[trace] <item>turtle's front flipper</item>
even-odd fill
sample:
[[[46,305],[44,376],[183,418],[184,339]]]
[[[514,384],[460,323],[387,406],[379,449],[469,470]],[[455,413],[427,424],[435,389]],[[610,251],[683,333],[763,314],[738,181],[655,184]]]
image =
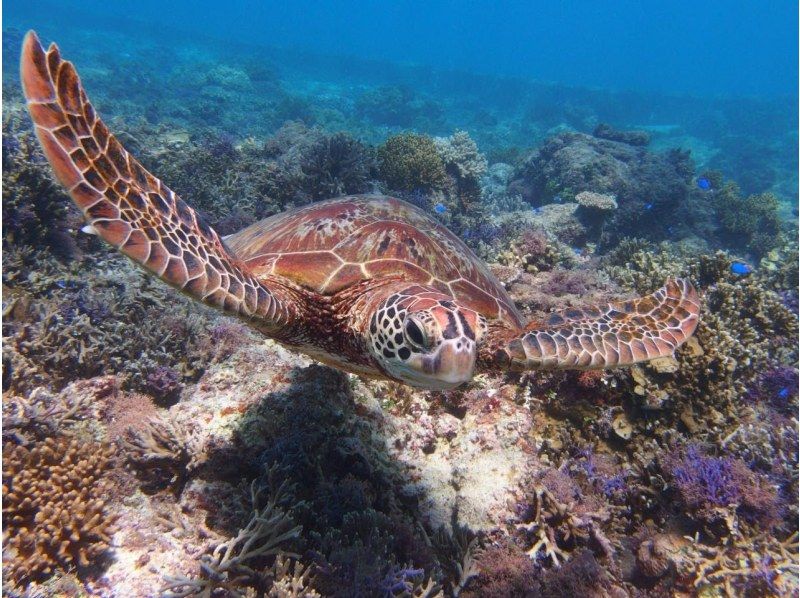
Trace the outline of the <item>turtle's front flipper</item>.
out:
[[[542,322],[529,324],[523,334],[498,348],[494,355],[495,364],[514,370],[541,369],[600,369],[631,365],[638,362],[669,355],[692,335],[697,325],[700,306],[697,295],[692,285],[686,280],[669,280],[665,286],[649,296],[630,301],[613,303],[601,308],[571,309],[551,314]]]
[[[21,62],[22,84],[37,135],[58,179],[65,185],[90,224],[103,239],[171,285],[208,304],[245,318],[256,318],[266,330],[280,330],[297,318],[299,306],[292,296],[293,291],[278,280],[257,280],[229,253],[218,234],[203,222],[195,211],[146,170],[122,147],[95,113],[83,89],[73,65],[62,59],[54,43],[46,53],[32,30],[24,39]]]

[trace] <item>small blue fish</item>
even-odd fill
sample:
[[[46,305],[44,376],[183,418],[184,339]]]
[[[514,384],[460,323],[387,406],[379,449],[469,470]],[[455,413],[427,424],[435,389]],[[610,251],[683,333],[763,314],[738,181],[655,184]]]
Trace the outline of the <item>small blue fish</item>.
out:
[[[779,399],[785,399],[789,397],[790,393],[791,392],[789,387],[783,387],[778,391],[777,395]]]
[[[532,209],[533,214],[537,215],[542,213],[542,211],[543,211],[541,207],[536,207]]]
[[[734,274],[742,276],[747,275],[753,272],[753,268],[747,263],[738,261],[733,261],[730,267],[730,271]]]
[[[652,209],[654,204],[652,203],[648,203],[644,205],[644,209],[649,211],[650,210]]]
[[[447,210],[447,208],[443,203],[439,202],[434,207],[434,211],[438,214],[444,214]]]
[[[703,190],[707,190],[711,189],[712,186],[710,181],[706,178],[704,177],[700,177],[702,178],[697,179],[697,185],[699,189]]]

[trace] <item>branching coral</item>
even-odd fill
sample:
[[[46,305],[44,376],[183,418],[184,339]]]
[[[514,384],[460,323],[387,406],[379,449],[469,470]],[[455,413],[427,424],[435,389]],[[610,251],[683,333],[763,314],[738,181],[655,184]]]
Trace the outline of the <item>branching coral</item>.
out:
[[[608,557],[614,555],[614,550],[599,525],[609,519],[609,514],[601,511],[589,512],[579,515],[570,506],[559,501],[551,491],[541,485],[535,489],[532,520],[526,523],[517,524],[517,529],[523,530],[533,536],[534,544],[527,552],[532,559],[537,559],[540,555],[549,559],[554,566],[558,566],[569,559],[570,555],[559,543],[584,543],[590,539],[596,542]]]
[[[171,367],[187,378],[197,376],[215,356],[216,351],[210,338],[211,312],[173,294],[162,284],[135,270],[125,258],[96,259],[93,276],[85,279],[74,272],[55,269],[52,273],[45,267],[42,275],[17,282],[18,297],[14,302],[14,308],[4,320],[4,360],[10,368],[7,387],[19,392],[48,383],[60,387],[76,377],[88,378],[102,374],[115,373],[128,374],[127,385],[140,388],[146,385],[147,376],[161,366]],[[162,306],[179,301],[181,308],[165,311]]]
[[[273,582],[267,594],[267,598],[321,598],[320,594],[309,585],[313,579],[312,567],[304,566],[298,562],[279,554],[276,558],[270,572]]]
[[[125,441],[128,458],[137,470],[143,482],[143,489],[148,492],[155,492],[166,487],[171,487],[179,492],[187,474],[187,466],[190,460],[188,441],[180,428],[163,418],[151,418],[142,428],[128,429]]]
[[[249,522],[231,539],[217,546],[210,555],[204,555],[200,562],[200,575],[194,578],[169,576],[165,578],[167,583],[161,591],[163,596],[174,597],[200,596],[211,597],[217,589],[226,590],[231,596],[244,596],[244,589],[263,583],[266,572],[253,568],[261,558],[281,554],[286,543],[298,537],[302,528],[296,525],[288,511],[282,506],[289,498],[291,487],[287,481],[277,482],[278,471],[273,467],[267,471],[266,482],[257,479],[252,482],[250,491],[253,509]]]
[[[9,117],[3,121],[3,188],[2,192],[3,248],[7,249],[12,246],[46,247],[54,254],[64,257],[73,257],[78,249],[69,231],[71,223],[77,223],[68,198],[53,178],[39,146],[32,132],[20,130],[22,125],[17,118]]]
[[[114,518],[107,508],[108,484],[101,478],[110,465],[114,453],[111,448],[62,436],[49,438],[32,448],[6,443],[4,447],[3,476],[4,565],[9,576],[19,584],[48,577],[56,571],[74,568],[84,572],[96,565],[110,546]]]
[[[781,596],[796,595],[798,588],[798,536],[796,531],[784,540],[780,540],[770,535],[762,535],[752,538],[732,542],[727,545],[717,547],[707,546],[694,541],[688,549],[689,558],[684,560],[681,573],[688,577],[696,591],[714,588],[722,591],[726,597],[746,595],[763,596]]]

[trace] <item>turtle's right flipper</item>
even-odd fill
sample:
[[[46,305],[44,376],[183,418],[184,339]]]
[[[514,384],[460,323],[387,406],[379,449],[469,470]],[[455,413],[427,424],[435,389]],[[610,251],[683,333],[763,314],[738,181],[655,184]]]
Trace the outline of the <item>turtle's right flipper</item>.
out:
[[[296,321],[300,307],[291,288],[283,285],[280,280],[258,280],[227,251],[219,235],[201,220],[198,214],[147,170],[123,148],[96,114],[85,93],[73,65],[62,59],[55,43],[45,52],[34,32],[30,30],[23,43],[21,66],[22,86],[38,137],[59,181],[65,186],[99,236],[169,284],[206,303],[241,317],[258,319],[266,329],[278,330]]]

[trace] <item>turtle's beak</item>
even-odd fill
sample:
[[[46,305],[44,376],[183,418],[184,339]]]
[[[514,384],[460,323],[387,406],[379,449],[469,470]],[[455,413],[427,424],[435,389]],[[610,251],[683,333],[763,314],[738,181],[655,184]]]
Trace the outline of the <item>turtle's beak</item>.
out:
[[[472,377],[474,372],[476,359],[476,347],[474,342],[470,342],[466,337],[459,337],[444,342],[435,353],[427,355],[423,358],[423,372],[440,383],[443,389],[452,388],[469,381]]]

